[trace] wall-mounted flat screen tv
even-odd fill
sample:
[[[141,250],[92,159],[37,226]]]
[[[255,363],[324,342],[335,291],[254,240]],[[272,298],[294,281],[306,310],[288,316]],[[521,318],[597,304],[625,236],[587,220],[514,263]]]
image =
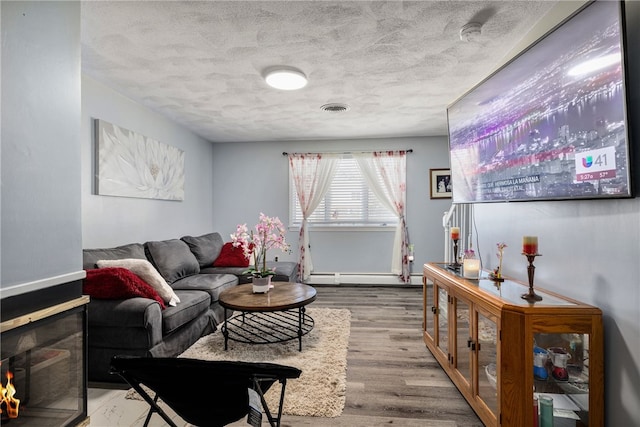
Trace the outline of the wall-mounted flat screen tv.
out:
[[[616,1],[595,1],[587,5],[449,106],[447,110],[453,203],[631,197],[630,154],[626,113],[627,97],[625,86],[623,4]]]

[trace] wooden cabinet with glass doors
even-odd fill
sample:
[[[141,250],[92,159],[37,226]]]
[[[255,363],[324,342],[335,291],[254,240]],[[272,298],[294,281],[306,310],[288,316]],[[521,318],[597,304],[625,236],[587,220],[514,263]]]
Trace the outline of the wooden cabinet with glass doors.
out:
[[[508,278],[503,282],[494,282],[483,272],[479,280],[462,278],[461,272],[450,271],[445,264],[429,263],[423,267],[423,335],[425,344],[486,426],[525,427],[537,427],[538,413],[534,413],[534,397],[551,397],[553,401],[553,427],[604,427],[603,354],[602,314],[600,309],[536,287],[535,292],[543,297],[542,301],[529,303],[520,297],[528,291],[528,285]]]

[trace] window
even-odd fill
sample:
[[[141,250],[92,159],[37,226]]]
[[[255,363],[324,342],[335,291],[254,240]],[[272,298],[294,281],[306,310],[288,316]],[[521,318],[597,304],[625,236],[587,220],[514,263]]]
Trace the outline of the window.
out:
[[[338,225],[359,226],[385,225],[394,226],[399,222],[397,216],[380,203],[378,199],[369,188],[361,173],[356,160],[350,155],[345,154],[338,162],[337,169],[329,190],[320,204],[309,219],[309,224],[334,226]],[[291,175],[289,180],[290,198],[290,211],[291,225],[298,226],[302,223],[302,214]],[[379,181],[382,182],[382,177],[378,176]]]

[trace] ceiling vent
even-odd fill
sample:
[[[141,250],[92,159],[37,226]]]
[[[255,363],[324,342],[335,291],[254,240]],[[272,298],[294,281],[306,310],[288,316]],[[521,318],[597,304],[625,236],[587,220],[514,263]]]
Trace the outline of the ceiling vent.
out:
[[[332,113],[339,113],[348,111],[350,108],[348,105],[339,103],[329,103],[331,104],[326,104],[320,107],[322,109],[321,110]]]
[[[464,42],[474,42],[479,40],[481,35],[481,31],[482,25],[479,23],[471,22],[464,25],[460,30],[460,40]]]

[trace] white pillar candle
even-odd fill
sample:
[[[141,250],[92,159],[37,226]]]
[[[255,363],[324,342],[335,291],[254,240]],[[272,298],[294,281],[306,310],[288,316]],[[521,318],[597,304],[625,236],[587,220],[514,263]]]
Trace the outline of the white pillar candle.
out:
[[[479,277],[480,265],[480,259],[463,259],[463,276],[466,278],[476,279]]]

